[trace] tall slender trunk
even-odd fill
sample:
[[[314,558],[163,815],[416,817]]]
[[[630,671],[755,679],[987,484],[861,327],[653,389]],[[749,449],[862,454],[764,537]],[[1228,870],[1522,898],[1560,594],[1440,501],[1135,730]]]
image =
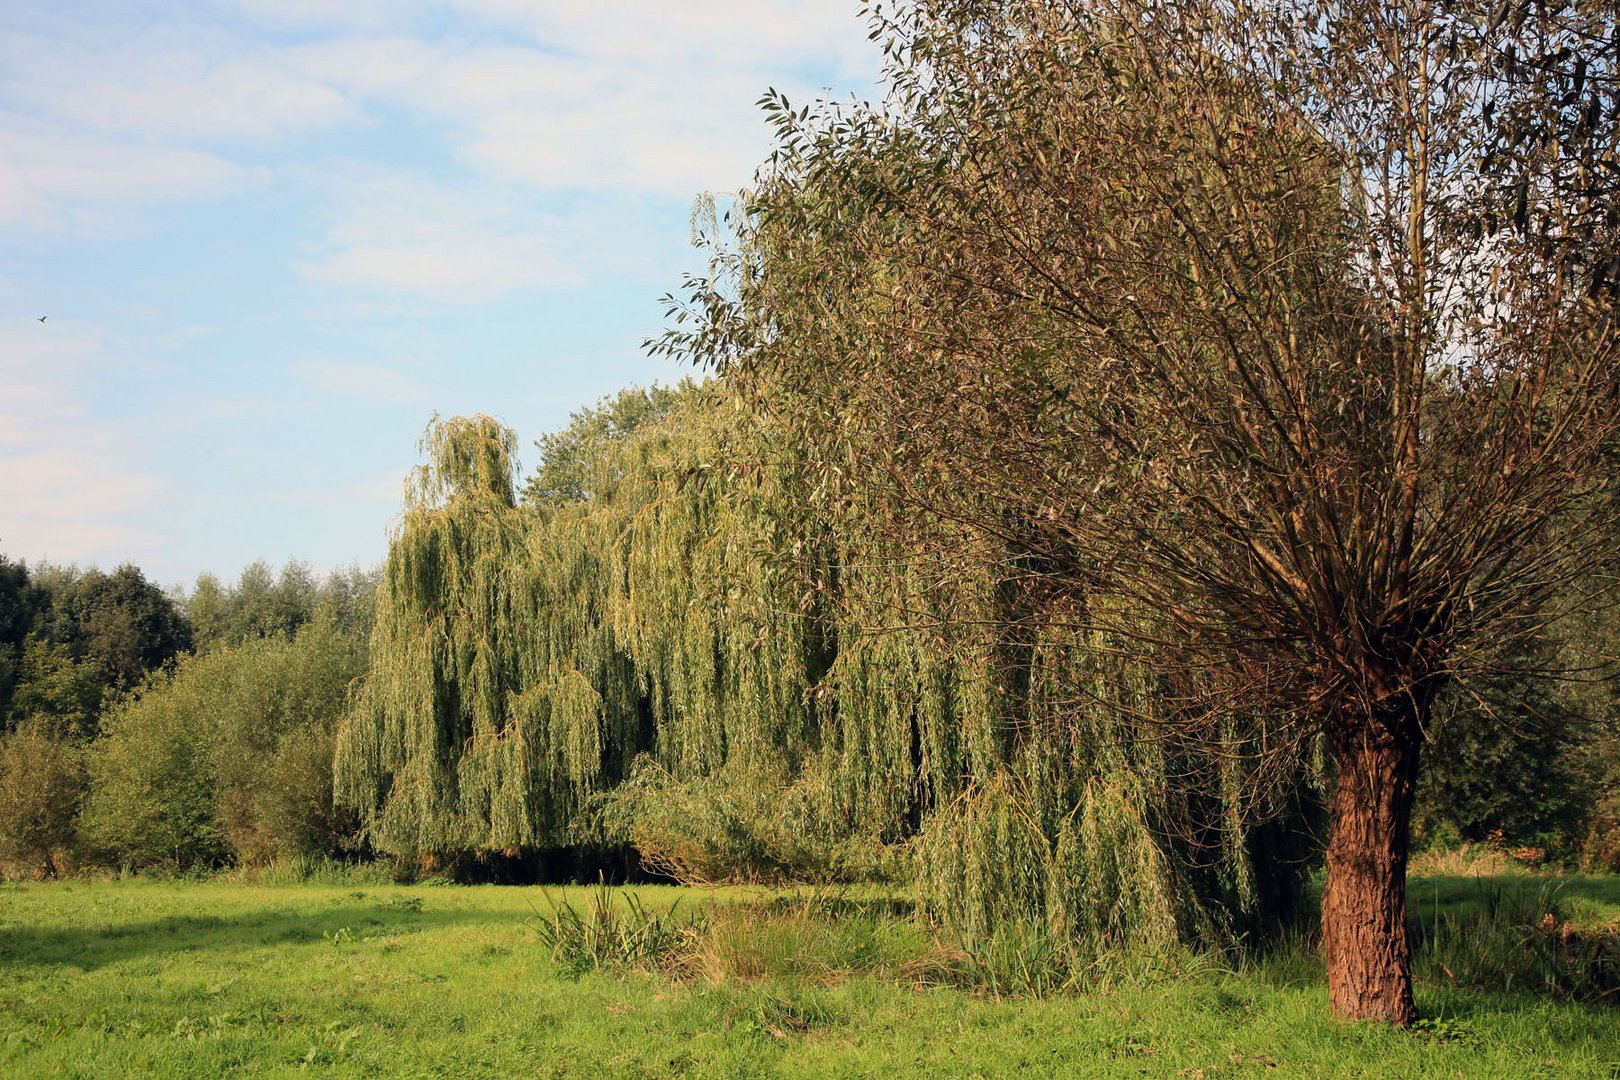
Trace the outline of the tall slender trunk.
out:
[[[1383,718],[1334,732],[1333,747],[1338,775],[1332,803],[1332,822],[1327,856],[1328,878],[1322,901],[1322,919],[1331,1009],[1339,1018],[1376,1020],[1409,1027],[1417,1018],[1412,989],[1410,944],[1407,936],[1405,890],[1412,808],[1419,765],[1421,727],[1415,714]]]

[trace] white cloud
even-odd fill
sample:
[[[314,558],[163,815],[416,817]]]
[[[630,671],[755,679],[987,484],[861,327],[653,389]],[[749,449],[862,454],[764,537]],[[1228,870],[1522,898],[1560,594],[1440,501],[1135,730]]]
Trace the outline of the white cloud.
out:
[[[293,371],[321,395],[350,397],[396,405],[411,406],[425,406],[431,402],[431,394],[407,374],[382,365],[324,359],[309,359],[296,362]]]
[[[0,157],[0,223],[35,226],[59,223],[66,215],[63,206],[138,202],[215,197],[242,184],[253,172],[205,151],[184,147],[132,143],[112,137],[73,133],[6,113],[0,113],[0,142],[6,149]]]
[[[256,138],[317,129],[357,117],[343,93],[290,67],[281,50],[189,26],[183,31],[173,25],[154,28],[130,38],[88,45],[50,37],[0,35],[0,54],[8,57],[0,71],[0,96],[15,109],[79,131],[105,131],[126,139]]]
[[[566,229],[556,217],[540,213],[530,202],[491,185],[440,186],[425,178],[394,173],[323,180],[325,193],[332,201],[332,224],[317,256],[302,261],[300,271],[311,280],[351,288],[397,292],[450,303],[479,303],[523,290],[569,284],[579,280],[578,269],[567,260]]]
[[[465,162],[489,178],[541,188],[688,197],[704,190],[730,190],[747,183],[769,148],[768,132],[754,102],[772,84],[803,97],[818,90],[801,73],[812,68],[863,81],[874,73],[873,50],[853,7],[821,3],[716,3],[683,6],[620,1],[575,7],[482,1],[458,5],[463,11],[525,28],[527,43],[351,36],[295,48],[297,68],[311,79],[343,86],[356,98],[400,105],[431,120]]]
[[[530,0],[453,0],[453,6],[464,13],[523,27],[538,41],[594,56],[661,61],[673,56],[703,59],[711,67],[780,67],[784,61],[810,60],[820,67],[864,67],[871,52],[858,2],[838,0],[707,0],[703,3],[676,5],[650,0],[598,0],[591,4],[534,3]]]
[[[140,24],[59,21],[53,34],[0,34],[0,120],[0,222],[58,222],[82,205],[212,198],[266,174],[249,163],[265,139],[294,139],[356,125],[387,132],[394,109],[417,121],[412,139],[440,142],[481,179],[541,190],[683,197],[745,185],[769,149],[768,133],[753,102],[771,84],[803,97],[814,91],[803,72],[813,69],[860,83],[874,72],[874,54],[854,6],[817,0],[720,0],[688,5],[612,0],[583,6],[508,0],[453,0],[449,5],[378,0],[336,6],[299,0],[239,0],[238,8],[281,31],[300,27],[307,40],[289,44],[250,37],[204,10],[180,11]],[[409,292],[446,290],[437,268],[459,258],[428,239],[400,245],[360,245],[329,268],[335,274]],[[503,272],[532,264],[539,249],[532,235],[485,244],[474,258]],[[466,281],[472,269],[449,266],[448,278]],[[449,18],[457,19],[455,34],[432,33]],[[464,295],[487,296],[488,285]]]

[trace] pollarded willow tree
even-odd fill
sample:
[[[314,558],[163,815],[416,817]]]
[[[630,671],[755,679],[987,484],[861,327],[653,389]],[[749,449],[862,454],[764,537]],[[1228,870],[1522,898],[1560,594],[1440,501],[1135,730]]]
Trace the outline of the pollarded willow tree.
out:
[[[825,482],[880,490],[903,509],[891,531],[926,546],[925,517],[957,522],[974,543],[930,551],[960,566],[994,565],[1057,624],[1091,628],[1173,688],[1151,708],[1115,713],[1144,736],[1292,770],[1306,741],[1325,742],[1335,772],[1323,921],[1332,1007],[1339,1016],[1414,1021],[1403,883],[1423,735],[1438,692],[1490,676],[1508,656],[1533,657],[1560,615],[1557,586],[1582,579],[1602,557],[1600,452],[1617,432],[1615,145],[1620,132],[1616,10],[1610,4],[970,0],[917,0],[873,13],[890,62],[887,101],[797,111],[773,101],[780,145],[735,223],[740,242],[699,282],[666,349],[721,369],[789,424],[817,433]]]

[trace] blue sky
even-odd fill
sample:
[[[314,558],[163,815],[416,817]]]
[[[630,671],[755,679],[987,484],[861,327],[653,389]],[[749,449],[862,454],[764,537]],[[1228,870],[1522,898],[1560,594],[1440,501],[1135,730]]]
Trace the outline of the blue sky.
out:
[[[852,0],[715,0],[711,2],[500,0],[244,0],[214,4],[12,0],[0,8],[0,551],[13,558],[109,566],[133,560],[162,584],[188,583],[205,570],[231,579],[250,560],[302,558],[321,568],[380,560],[420,432],[432,414],[490,412],[518,431],[524,447],[579,408],[626,384],[676,380],[685,372],[640,351],[663,322],[658,298],[701,262],[687,244],[693,195],[745,186],[771,145],[755,100],[772,85],[794,98],[873,93],[880,59]]]

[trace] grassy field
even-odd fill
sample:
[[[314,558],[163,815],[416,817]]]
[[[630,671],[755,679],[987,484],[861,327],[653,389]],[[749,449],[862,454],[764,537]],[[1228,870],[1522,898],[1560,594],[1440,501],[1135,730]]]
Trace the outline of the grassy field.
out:
[[[1516,988],[1478,989],[1480,977],[1458,973],[1464,926],[1510,905],[1526,911],[1556,901],[1561,915],[1594,932],[1620,925],[1620,881],[1431,879],[1413,882],[1414,920],[1452,952],[1420,962],[1419,1000],[1429,1024],[1413,1033],[1330,1022],[1318,963],[1304,947],[1238,971],[1212,961],[1185,960],[1176,975],[1121,969],[1081,991],[1038,998],[990,996],[941,983],[938,947],[908,920],[853,903],[844,916],[818,920],[794,900],[770,905],[740,894],[643,887],[636,894],[652,912],[681,900],[677,914],[741,902],[748,918],[711,918],[705,946],[663,972],[564,974],[535,929],[552,909],[538,888],[362,885],[262,885],[138,881],[0,885],[0,1073],[21,1077],[229,1076],[582,1077],[1360,1076],[1401,1077],[1620,1076],[1620,1011]],[[1475,966],[1491,981],[1497,960],[1484,954]],[[583,910],[587,889],[566,893]]]

